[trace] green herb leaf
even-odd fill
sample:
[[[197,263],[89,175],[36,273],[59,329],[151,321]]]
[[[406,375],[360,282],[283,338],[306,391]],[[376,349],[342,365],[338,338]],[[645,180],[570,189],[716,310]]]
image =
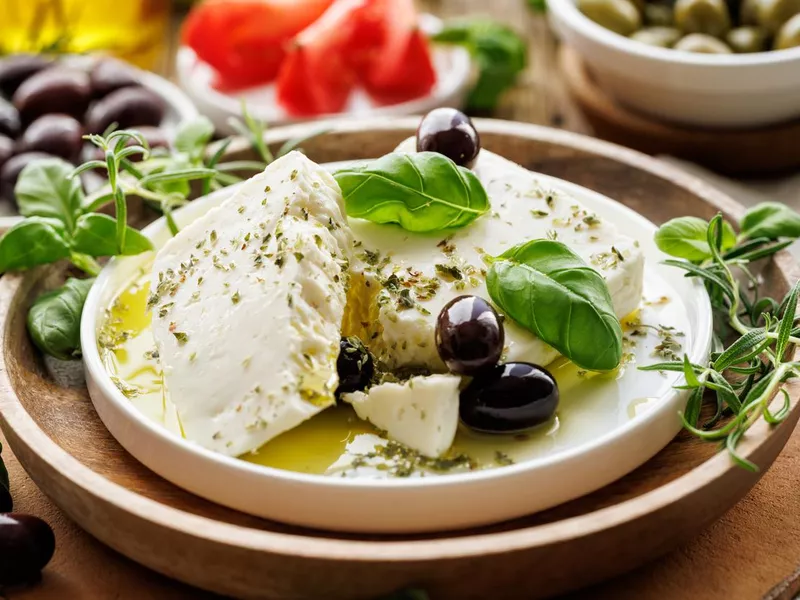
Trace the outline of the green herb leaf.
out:
[[[689,387],[694,388],[700,387],[700,383],[690,362],[688,356],[684,354],[683,369],[684,376]]]
[[[545,13],[547,9],[547,5],[546,0],[527,0],[528,6],[534,11],[540,13]]]
[[[53,218],[62,221],[68,232],[72,230],[75,222],[82,211],[83,193],[80,178],[72,176],[73,166],[65,161],[56,158],[33,161],[23,169],[15,187],[15,193],[20,213],[27,217],[33,216]]]
[[[800,237],[800,214],[783,204],[775,202],[764,202],[748,210],[741,222],[741,230],[742,236],[750,239],[763,237],[772,240],[785,237],[794,238]]]
[[[417,232],[432,232],[465,226],[489,210],[489,201],[486,192],[477,177],[468,169],[458,166],[451,160],[438,153],[424,152],[414,154],[392,153],[369,163],[341,170],[334,174],[343,192],[348,216],[365,219],[378,223],[396,223],[407,230]]]
[[[115,219],[108,215],[96,213],[91,213],[80,217],[77,222],[72,242],[72,249],[77,252],[94,257],[122,255],[135,255],[153,249],[151,241],[139,231],[128,226],[126,227],[125,242],[121,252],[117,251],[116,230],[117,223]]]
[[[496,107],[502,94],[516,83],[517,77],[527,66],[527,48],[523,39],[511,29],[497,22],[482,18],[478,19],[455,20],[447,23],[442,31],[433,36],[434,41],[464,46],[470,53],[478,67],[479,73],[477,81],[467,100],[467,109],[488,111]]]
[[[493,259],[487,278],[487,288],[492,299],[506,314],[539,337],[581,368],[592,370],[611,370],[619,365],[622,355],[622,329],[614,311],[607,285],[602,276],[562,243],[548,240],[534,240],[514,247]]]
[[[708,222],[696,217],[687,216],[672,219],[660,227],[655,236],[655,241],[658,248],[667,254],[695,262],[701,262],[711,257],[711,251],[707,241]],[[736,241],[736,235],[729,223],[725,222],[723,229],[723,250],[733,247]]]
[[[81,313],[94,279],[81,280],[69,278],[64,286],[41,296],[34,302],[29,311],[27,321],[28,331],[35,345],[44,353],[62,360],[69,360],[81,358],[80,331]]]
[[[214,126],[208,118],[203,115],[181,125],[176,134],[174,144],[176,149],[181,152],[184,152],[192,156],[200,156],[212,138],[214,133]]]
[[[778,358],[782,358],[785,352],[794,324],[797,307],[798,295],[800,292],[800,282],[797,282],[788,294],[784,310],[778,330],[778,338],[776,344],[775,353]]]
[[[13,270],[21,270],[44,264],[51,263],[70,256],[70,248],[66,238],[66,232],[63,224],[60,220],[38,217],[30,217],[10,228],[0,240],[0,274]]]

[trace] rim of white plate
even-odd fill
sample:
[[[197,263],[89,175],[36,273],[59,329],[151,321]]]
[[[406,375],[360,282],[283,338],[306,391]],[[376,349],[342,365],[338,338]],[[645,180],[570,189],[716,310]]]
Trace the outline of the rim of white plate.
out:
[[[544,457],[527,460],[503,467],[430,478],[376,479],[342,478],[302,473],[259,465],[213,452],[183,438],[178,437],[150,419],[135,407],[112,382],[100,356],[96,335],[99,317],[107,307],[101,303],[105,287],[109,285],[121,261],[142,260],[141,257],[112,258],[103,269],[89,293],[82,313],[81,342],[86,370],[105,397],[115,404],[126,416],[150,434],[181,450],[190,452],[203,459],[242,473],[264,477],[275,478],[294,483],[337,488],[358,488],[367,489],[399,487],[408,488],[427,488],[514,477],[523,472],[540,468],[590,453],[637,428],[642,427],[655,420],[674,416],[668,400],[680,392],[672,387],[659,396],[652,409],[592,440],[573,448]],[[699,321],[689,359],[694,363],[703,362],[710,352],[713,320],[710,301],[703,285],[697,281],[692,282],[699,306]],[[653,223],[632,209],[604,195],[579,185],[558,178],[536,173],[537,177],[553,183],[555,187],[585,195],[593,195],[616,205],[615,209],[627,213],[627,217],[638,222],[644,233],[653,234],[657,228]],[[236,184],[194,201],[175,212],[176,217],[186,210],[201,215],[223,197],[232,193],[242,184]],[[141,231],[151,238],[167,228],[163,216]],[[321,165],[330,169],[356,161],[343,161]],[[673,386],[686,382],[682,374]]]

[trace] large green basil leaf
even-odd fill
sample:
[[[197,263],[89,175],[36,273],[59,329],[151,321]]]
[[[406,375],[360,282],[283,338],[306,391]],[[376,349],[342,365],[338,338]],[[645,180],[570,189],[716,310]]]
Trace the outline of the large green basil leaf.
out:
[[[59,220],[37,217],[30,217],[11,228],[0,239],[0,273],[15,270],[27,269],[38,265],[51,263],[70,256],[70,248],[66,238],[66,231],[63,224]]]
[[[707,240],[708,222],[696,217],[686,216],[673,219],[663,224],[655,234],[655,242],[659,249],[667,254],[694,262],[701,262],[711,257],[711,252]],[[723,227],[722,249],[726,250],[734,246],[736,242],[736,235],[729,223],[724,222]]]
[[[741,231],[744,236],[751,239],[762,238],[776,239],[781,238],[800,238],[800,214],[783,204],[775,202],[764,202],[748,210],[741,222]]]
[[[81,357],[80,332],[81,314],[89,291],[94,283],[94,279],[82,280],[71,278],[62,287],[41,296],[34,302],[29,311],[27,321],[28,331],[35,345],[44,353],[62,360],[71,360]]]
[[[72,231],[75,221],[82,212],[83,192],[80,177],[70,177],[75,167],[61,159],[53,158],[34,161],[22,170],[15,187],[15,194],[20,213],[26,217],[34,216],[54,218],[63,222],[68,231]]]
[[[116,237],[116,220],[107,214],[91,213],[82,216],[78,219],[72,241],[72,249],[76,252],[95,257],[121,255],[135,255],[153,249],[151,241],[136,229],[130,227],[126,228],[125,242],[122,253],[118,252]]]
[[[622,355],[622,331],[604,278],[561,242],[546,240],[533,240],[511,248],[493,260],[487,276],[487,286],[491,299],[512,319],[535,334],[581,368],[601,371],[614,369],[619,365]]]
[[[378,223],[395,223],[407,230],[415,232],[433,232],[463,227],[489,210],[489,202],[486,192],[477,177],[468,169],[456,165],[452,160],[438,153],[423,152],[414,154],[392,153],[372,162],[338,171],[335,176],[344,196],[347,213],[350,217],[362,218]]]

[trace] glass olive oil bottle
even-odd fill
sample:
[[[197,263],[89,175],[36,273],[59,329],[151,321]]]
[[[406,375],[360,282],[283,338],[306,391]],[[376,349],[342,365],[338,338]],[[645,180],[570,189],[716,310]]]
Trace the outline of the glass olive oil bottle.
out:
[[[171,1],[167,0],[0,0],[0,54],[23,52],[80,52],[105,51],[147,69],[157,68],[164,55]]]

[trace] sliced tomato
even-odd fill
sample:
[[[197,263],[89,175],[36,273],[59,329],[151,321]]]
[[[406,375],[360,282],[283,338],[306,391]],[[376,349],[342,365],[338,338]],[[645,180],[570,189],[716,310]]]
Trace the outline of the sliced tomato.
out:
[[[216,87],[230,90],[269,82],[274,80],[286,55],[285,44],[294,36],[319,18],[328,8],[334,0],[207,0],[191,10],[183,26],[182,35],[183,43],[193,49],[200,59],[209,64],[217,74]]]

